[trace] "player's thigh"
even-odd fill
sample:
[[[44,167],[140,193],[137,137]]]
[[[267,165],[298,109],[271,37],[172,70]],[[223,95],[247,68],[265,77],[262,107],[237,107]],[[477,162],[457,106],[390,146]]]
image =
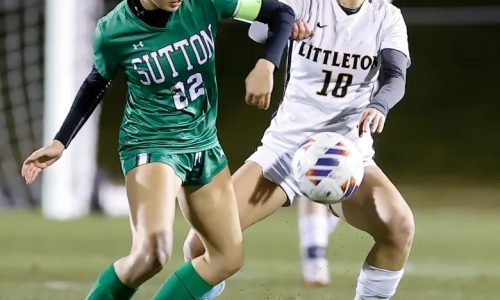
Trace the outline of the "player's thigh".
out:
[[[352,199],[349,199],[341,203],[343,217],[348,223],[357,228],[367,232],[377,239],[391,238],[398,226],[407,226],[411,227],[413,223],[413,216],[410,208],[398,190],[382,171],[378,166],[366,166],[362,184]]]
[[[239,217],[240,231],[245,229],[251,225],[270,215],[285,203],[287,198],[285,192],[276,184],[266,179],[262,174],[262,169],[257,163],[249,161],[239,168],[235,174],[233,174],[232,179],[237,202],[237,214]],[[199,235],[192,230],[189,233],[185,243],[185,254],[192,258],[201,255],[204,251]]]
[[[209,252],[214,252],[226,253],[235,249],[242,248],[242,238],[235,195],[231,180],[231,175],[227,166],[223,170],[213,177],[209,183],[202,186],[194,187],[184,187],[185,198],[179,198],[179,203],[183,213],[190,223],[193,228],[197,231],[203,243]]]
[[[270,215],[286,203],[287,197],[283,189],[275,183],[265,178],[262,172],[262,168],[256,163],[248,160],[244,165],[239,168],[233,176],[233,182],[237,200],[240,219],[242,229],[246,228]]]
[[[162,163],[149,163],[135,167],[126,175],[126,186],[130,209],[130,222],[134,239],[134,247],[137,242],[156,237],[150,235],[158,235],[165,238],[171,239],[175,210],[175,200],[181,186],[181,180],[169,165]],[[171,245],[171,241],[165,241]]]

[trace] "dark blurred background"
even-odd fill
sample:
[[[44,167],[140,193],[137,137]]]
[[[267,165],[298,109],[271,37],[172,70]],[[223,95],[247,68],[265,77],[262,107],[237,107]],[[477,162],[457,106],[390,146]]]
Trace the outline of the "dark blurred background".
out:
[[[389,114],[384,133],[375,137],[376,160],[395,181],[408,183],[431,182],[467,183],[496,185],[500,177],[500,123],[496,114],[500,109],[500,77],[497,73],[500,68],[500,0],[452,1],[396,0],[395,5],[401,8],[407,22],[412,64],[408,73],[406,97]],[[41,121],[43,109],[44,17],[44,0],[0,0],[0,113],[0,199],[12,198],[13,193],[29,200],[21,205],[36,205],[39,200],[39,185],[26,192],[18,192],[26,189],[17,174],[20,165],[28,153],[41,145]],[[231,169],[235,170],[258,145],[283,92],[284,63],[276,73],[272,107],[267,111],[259,111],[244,104],[244,80],[259,56],[262,47],[247,38],[248,24],[228,21],[221,25],[217,41],[217,64],[220,93],[219,136],[229,158]],[[124,181],[119,168],[117,137],[125,96],[124,80],[122,75],[116,80],[105,98],[100,120],[98,155],[99,166],[116,182]],[[23,31],[22,60],[11,47],[13,40],[8,32],[17,26]],[[105,0],[104,12],[113,8],[117,0]],[[13,63],[22,66],[25,73],[18,74],[12,71]],[[25,120],[32,128],[27,130],[20,126]],[[33,37],[32,46],[27,47],[26,37]],[[31,71],[29,63],[35,63],[38,73]],[[30,118],[24,113],[29,102]],[[0,207],[5,205],[5,201],[0,201]]]
[[[500,122],[497,116],[500,109],[500,24],[484,25],[445,25],[433,26],[420,24],[421,19],[407,19],[412,64],[408,72],[407,91],[404,100],[391,110],[383,134],[375,136],[376,160],[387,172],[398,180],[412,181],[416,180],[496,181],[500,178]],[[264,112],[246,106],[244,102],[244,79],[259,56],[262,47],[247,38],[247,24],[231,22],[222,25],[217,40],[218,79],[220,91],[220,110],[218,124],[219,136],[228,156],[233,170],[240,166],[246,157],[259,145],[261,137],[281,99],[283,84],[284,65],[277,71],[271,109]],[[120,177],[119,162],[117,158],[117,134],[124,102],[124,78],[114,83],[111,91],[106,97],[101,121],[99,162],[106,169]],[[500,4],[500,1],[487,0],[475,1],[402,1],[394,3],[401,7],[405,16],[406,6],[430,6]]]

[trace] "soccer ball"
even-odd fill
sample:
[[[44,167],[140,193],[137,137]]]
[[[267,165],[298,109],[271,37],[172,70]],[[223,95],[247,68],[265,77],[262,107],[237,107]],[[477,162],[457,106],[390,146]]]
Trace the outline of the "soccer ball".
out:
[[[364,168],[361,155],[357,147],[349,140],[340,134],[329,132],[313,134],[310,138],[301,145],[294,155],[292,162],[292,176],[298,183],[300,191],[313,201],[325,204],[332,204],[340,202],[352,196],[358,188],[361,183],[364,172]]]

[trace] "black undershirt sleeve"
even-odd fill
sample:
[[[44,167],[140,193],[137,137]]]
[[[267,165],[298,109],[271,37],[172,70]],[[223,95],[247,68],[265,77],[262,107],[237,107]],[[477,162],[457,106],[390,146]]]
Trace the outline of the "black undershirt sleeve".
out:
[[[105,93],[111,84],[111,80],[106,79],[99,74],[97,70],[93,67],[90,73],[82,84],[77,94],[68,114],[65,119],[59,131],[56,135],[54,139],[60,141],[67,148],[75,136],[91,115],[103,98]]]
[[[372,99],[367,107],[375,108],[385,115],[387,115],[390,109],[396,105],[403,97],[405,93],[406,75],[406,70],[409,63],[409,59],[406,55],[399,51],[394,49],[384,49],[380,52],[382,57],[381,68],[382,76],[380,84],[380,89]]]
[[[293,24],[295,20],[295,15],[292,8],[285,4],[274,0],[263,0],[262,5],[256,20],[257,21],[268,24],[269,30],[267,39],[264,48],[264,52],[261,57],[270,61],[278,68],[279,68],[281,58],[285,47],[291,35]]]

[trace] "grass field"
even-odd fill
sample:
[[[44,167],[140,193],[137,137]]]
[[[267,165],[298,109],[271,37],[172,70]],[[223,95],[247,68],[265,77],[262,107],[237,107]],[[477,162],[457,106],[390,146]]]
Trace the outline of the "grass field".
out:
[[[419,188],[405,187],[401,188],[414,209],[417,225],[417,230],[414,247],[406,273],[395,299],[422,300],[464,299],[471,300],[500,299],[500,189],[490,188],[478,188],[463,186],[440,188],[433,187]],[[98,273],[114,259],[126,253],[129,245],[128,223],[126,219],[113,219],[97,215],[88,218],[67,222],[45,221],[38,212],[13,211],[0,214],[0,300],[49,299],[54,300],[82,299]],[[230,279],[222,300],[298,299],[352,299],[357,275],[364,257],[371,244],[370,237],[342,223],[331,239],[329,253],[332,268],[333,286],[327,289],[311,290],[302,288],[299,283],[299,259],[297,241],[296,210],[285,209],[246,232],[246,263],[242,271]],[[176,223],[176,234],[174,256],[167,269],[141,288],[135,299],[149,299],[165,278],[172,267],[181,264],[181,247],[187,228],[182,218],[178,217]]]

